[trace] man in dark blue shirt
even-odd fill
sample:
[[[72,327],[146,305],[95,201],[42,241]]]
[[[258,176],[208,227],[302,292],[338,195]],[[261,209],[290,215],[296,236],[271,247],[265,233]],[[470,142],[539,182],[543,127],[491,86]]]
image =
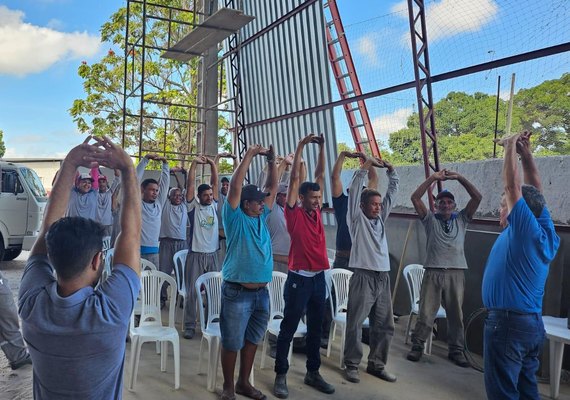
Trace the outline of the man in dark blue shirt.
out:
[[[530,133],[525,132],[498,141],[505,149],[503,172],[504,191],[500,211],[500,225],[505,228],[496,241],[489,255],[483,279],[482,294],[483,302],[489,313],[485,323],[484,342],[484,361],[486,393],[489,399],[539,399],[536,376],[539,365],[538,357],[544,338],[544,328],[541,314],[544,289],[550,263],[555,256],[559,246],[560,240],[556,233],[542,193],[541,181],[530,150]],[[524,177],[523,185],[518,170],[517,152],[520,156]]]

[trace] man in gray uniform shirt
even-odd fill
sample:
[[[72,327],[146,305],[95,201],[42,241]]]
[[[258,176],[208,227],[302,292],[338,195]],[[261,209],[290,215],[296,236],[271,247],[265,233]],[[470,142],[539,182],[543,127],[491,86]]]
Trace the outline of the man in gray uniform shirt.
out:
[[[158,268],[160,267],[159,262],[159,238],[162,214],[163,207],[167,199],[170,176],[170,170],[169,165],[165,157],[161,157],[156,154],[147,154],[139,163],[136,168],[137,177],[139,182],[141,182],[146,168],[150,160],[162,161],[162,167],[160,181],[159,183],[154,179],[145,179],[141,184],[142,208],[141,251],[141,257],[151,262]]]
[[[179,187],[175,187],[169,190],[168,200],[165,204],[162,212],[160,232],[159,257],[160,270],[170,276],[174,268],[173,256],[179,251],[187,248],[186,234],[188,219],[187,213],[188,213],[187,205],[183,200],[183,195],[182,191]],[[161,308],[164,307],[167,298],[166,285],[164,285],[161,292]]]
[[[465,281],[464,272],[467,267],[464,251],[464,242],[467,225],[471,220],[479,205],[482,197],[476,188],[464,177],[458,173],[443,169],[433,174],[417,188],[410,198],[425,228],[427,239],[425,269],[422,284],[418,318],[412,334],[412,348],[406,357],[411,361],[419,361],[422,356],[425,342],[431,334],[435,317],[442,301],[447,314],[448,334],[448,358],[461,368],[471,366],[464,355],[464,332],[462,308]],[[466,207],[457,214],[455,199],[452,193],[444,190],[436,196],[436,214],[432,213],[424,204],[422,197],[430,186],[436,181],[457,180],[467,191],[471,198]]]
[[[119,170],[115,170],[114,174],[114,178],[110,186],[108,185],[108,181],[106,176],[102,174],[99,175],[98,182],[99,183],[98,200],[97,217],[96,221],[105,227],[105,236],[112,236],[113,223],[112,206],[112,198],[114,193],[120,184]]]
[[[96,221],[98,212],[98,178],[99,176],[98,167],[94,168],[91,168],[91,173],[77,173],[75,184],[71,190],[70,197],[66,213],[66,216],[87,218]]]
[[[399,184],[399,179],[392,165],[383,160],[369,158],[354,175],[349,190],[347,221],[352,242],[349,265],[355,272],[350,281],[347,314],[346,341],[344,355],[346,380],[356,383],[360,381],[358,369],[363,354],[361,342],[362,325],[367,316],[370,321],[370,352],[368,358],[367,373],[389,382],[395,382],[397,377],[385,370],[390,345],[394,330],[393,316],[389,276],[390,264],[385,227],[385,222],[390,212]],[[389,183],[384,199],[375,189],[363,189],[370,167],[387,168]]]

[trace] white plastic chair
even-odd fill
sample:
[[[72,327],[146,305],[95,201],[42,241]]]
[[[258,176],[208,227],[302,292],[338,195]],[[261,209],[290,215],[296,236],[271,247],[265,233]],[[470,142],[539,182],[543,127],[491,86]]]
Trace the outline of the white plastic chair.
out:
[[[349,282],[354,272],[340,268],[325,270],[326,277],[326,281],[328,285],[329,299],[331,305],[332,315],[332,321],[329,335],[329,339],[326,356],[330,357],[332,342],[335,338],[336,326],[341,328],[340,358],[339,366],[342,370],[344,367],[344,354],[347,319],[347,312],[349,288]],[[367,317],[361,326],[369,328],[369,320]]]
[[[185,313],[184,311],[185,305],[185,301],[187,294],[185,283],[185,268],[188,251],[187,249],[178,251],[174,254],[173,259],[175,275],[177,286],[177,299],[182,298],[183,309],[183,313],[182,326],[184,326],[184,317]]]
[[[272,277],[272,281],[267,285],[270,298],[270,317],[267,329],[264,338],[262,351],[260,368],[263,369],[265,366],[265,362],[267,350],[268,338],[269,334],[277,336],[279,335],[281,323],[284,315],[285,302],[283,296],[287,274],[273,270]],[[301,338],[306,336],[307,332],[307,326],[301,319],[295,332],[293,338]],[[291,364],[292,351],[293,347],[291,342],[289,349],[288,358],[289,364]]]
[[[175,374],[175,389],[178,389],[180,385],[180,353],[179,336],[177,331],[174,326],[175,296],[171,297],[168,318],[168,326],[163,326],[160,305],[160,297],[161,289],[164,283],[169,284],[172,288],[177,284],[172,277],[160,271],[152,270],[141,272],[141,289],[140,293],[141,311],[140,323],[138,327],[134,327],[135,322],[134,311],[131,316],[131,325],[130,329],[131,341],[130,370],[129,390],[133,390],[136,383],[141,350],[142,344],[146,342],[160,342],[161,350],[161,371],[166,372],[166,362],[168,351],[168,342],[172,342],[173,350]]]
[[[142,258],[140,260],[141,272],[148,271],[158,271],[157,267],[152,262]],[[140,298],[141,300],[140,294],[139,297],[136,302],[134,308],[134,314],[137,315],[141,315],[141,303]],[[157,343],[157,354],[159,354],[160,350],[160,349]],[[112,263],[112,258],[111,261]],[[173,287],[176,285],[172,286]]]
[[[202,337],[200,346],[199,361],[199,372],[202,372],[201,368],[202,362],[204,340],[208,343],[209,357],[207,375],[207,390],[211,392],[215,392],[217,373],[220,356],[220,347],[221,335],[219,322],[221,306],[221,296],[222,276],[221,272],[207,272],[199,277],[195,282],[195,286],[199,307]],[[203,285],[205,289],[205,295],[207,303],[207,316],[203,298],[200,294]]]
[[[421,264],[410,264],[404,268],[403,273],[407,283],[411,305],[410,314],[405,334],[405,342],[407,345],[410,332],[413,315],[419,315],[419,305],[420,301],[421,287],[425,270]],[[431,354],[432,340],[432,334],[430,334],[424,349],[424,354]],[[440,305],[436,315],[436,319],[442,318],[446,318],[446,310]]]

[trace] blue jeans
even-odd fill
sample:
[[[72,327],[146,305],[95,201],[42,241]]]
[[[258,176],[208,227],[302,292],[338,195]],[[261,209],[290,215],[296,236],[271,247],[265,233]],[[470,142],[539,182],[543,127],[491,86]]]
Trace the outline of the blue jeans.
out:
[[[320,344],[323,316],[325,309],[326,288],[324,271],[312,277],[305,277],[289,271],[284,291],[285,306],[284,311],[284,317],[281,323],[279,335],[277,341],[277,347],[275,365],[275,373],[280,374],[286,374],[289,368],[289,364],[287,358],[291,342],[300,320],[306,309],[307,327],[306,345],[307,357],[306,367],[307,371],[318,371],[320,367]]]
[[[484,337],[484,379],[488,399],[539,399],[536,377],[536,373],[539,367],[539,355],[545,337],[545,333],[541,314],[536,313],[530,314],[523,314],[505,310],[490,310],[485,322]]]
[[[257,289],[248,289],[236,283],[224,281],[222,285],[222,293],[220,317],[220,322],[221,340],[223,348],[230,351],[238,351],[242,349],[246,340],[251,343],[258,344],[265,335],[270,314],[269,299],[268,289],[264,287]]]

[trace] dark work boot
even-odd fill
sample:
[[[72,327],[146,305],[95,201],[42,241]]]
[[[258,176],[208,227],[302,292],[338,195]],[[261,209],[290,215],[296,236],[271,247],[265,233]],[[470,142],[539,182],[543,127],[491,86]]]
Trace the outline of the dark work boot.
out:
[[[288,390],[286,379],[286,374],[277,374],[275,378],[273,392],[276,397],[284,399],[287,398],[289,393]]]
[[[326,382],[322,377],[318,371],[307,371],[306,375],[304,379],[304,383],[315,388],[321,392],[327,394],[331,394],[335,392],[334,386]]]

